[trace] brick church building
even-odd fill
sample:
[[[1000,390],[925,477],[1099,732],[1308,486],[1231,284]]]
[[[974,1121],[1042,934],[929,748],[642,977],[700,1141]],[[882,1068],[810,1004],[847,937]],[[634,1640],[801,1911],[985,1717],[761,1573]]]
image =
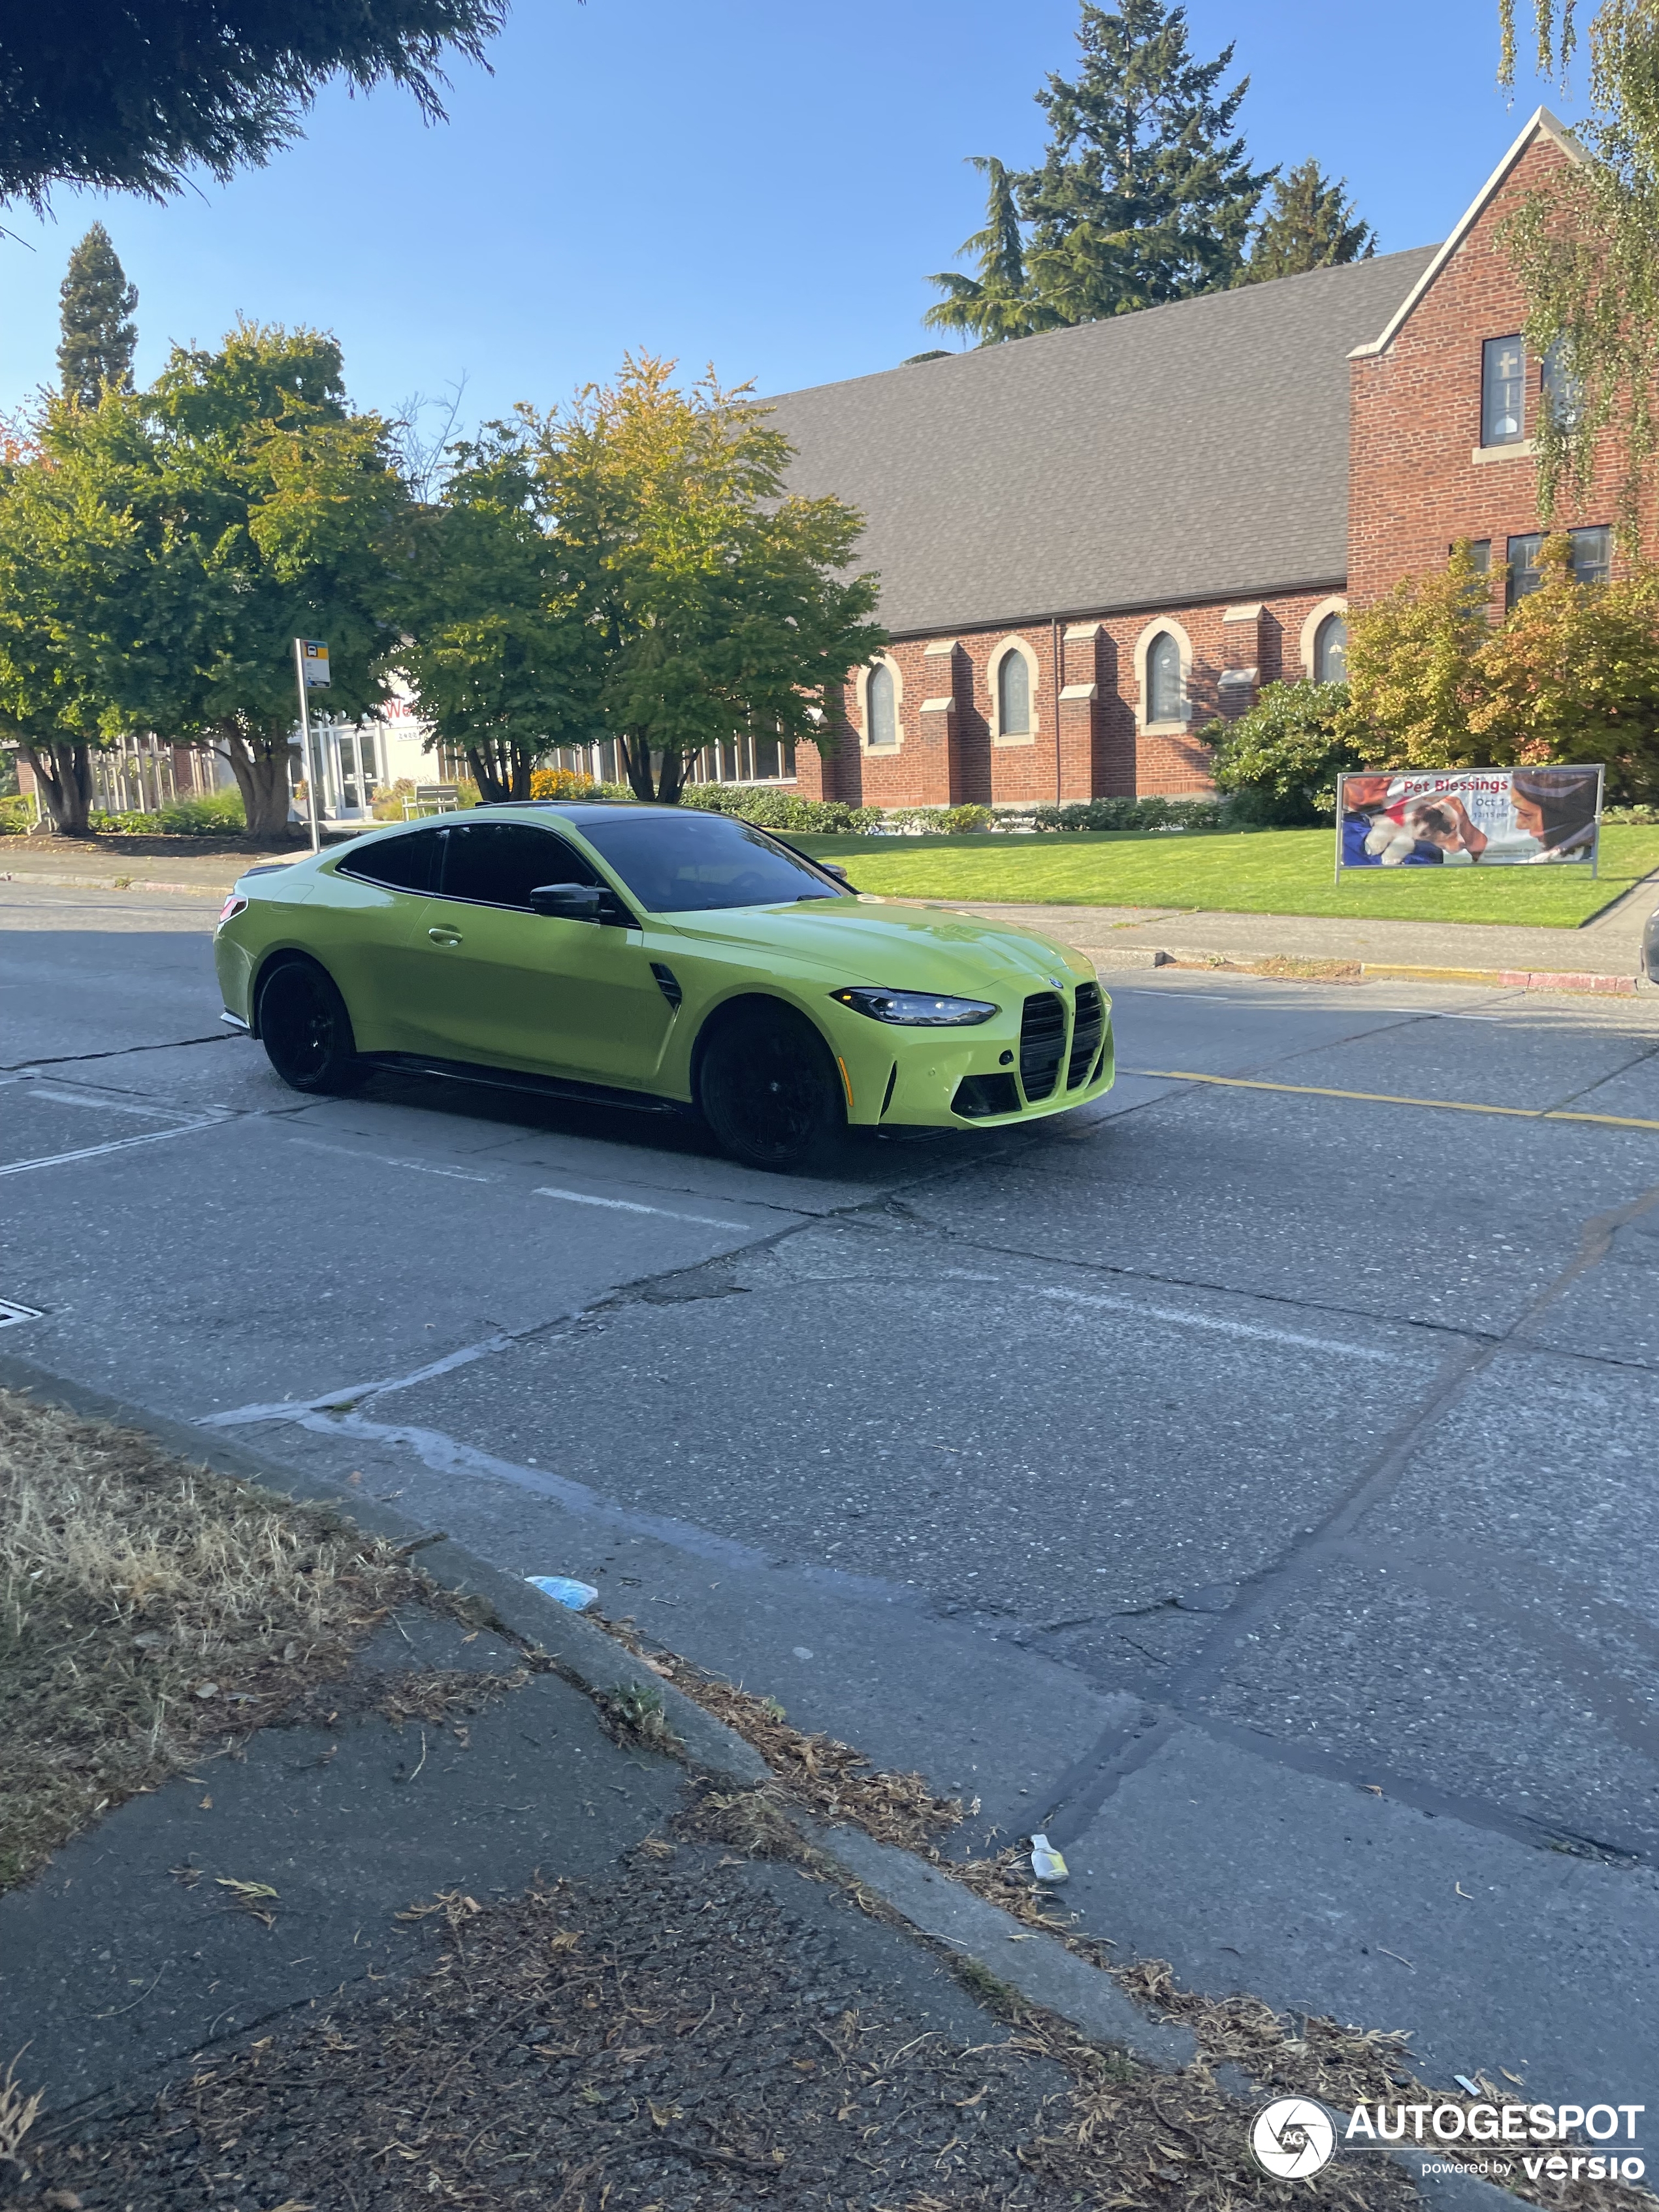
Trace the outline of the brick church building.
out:
[[[1496,611],[1536,581],[1540,536],[1532,431],[1548,365],[1527,357],[1522,292],[1496,237],[1505,211],[1577,150],[1562,126],[1540,109],[1527,125],[1447,243],[1251,286],[783,396],[772,419],[798,450],[791,481],[804,494],[836,493],[867,517],[859,562],[878,572],[890,651],[848,687],[840,743],[825,755],[803,746],[794,765],[800,791],[873,805],[1017,805],[1210,789],[1202,728],[1243,711],[1266,683],[1343,673],[1346,615],[1405,576],[1438,567],[1461,537],[1486,552]],[[1562,514],[1582,578],[1607,574],[1613,501],[1612,467],[1599,471],[1582,512]]]

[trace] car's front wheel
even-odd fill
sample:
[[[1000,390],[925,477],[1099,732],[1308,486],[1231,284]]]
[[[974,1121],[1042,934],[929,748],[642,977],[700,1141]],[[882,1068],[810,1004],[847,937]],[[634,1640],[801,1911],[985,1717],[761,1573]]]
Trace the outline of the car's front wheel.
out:
[[[833,1165],[847,1135],[842,1084],[832,1056],[817,1032],[805,1018],[787,1007],[745,1009],[723,1021],[702,1054],[697,1100],[704,1118],[725,1152],[747,1166],[775,1171]]]
[[[258,1030],[271,1066],[286,1085],[303,1092],[329,1094],[353,1089],[368,1072],[357,1054],[348,1009],[337,987],[325,971],[308,962],[288,961],[275,969],[261,987],[258,1005]]]

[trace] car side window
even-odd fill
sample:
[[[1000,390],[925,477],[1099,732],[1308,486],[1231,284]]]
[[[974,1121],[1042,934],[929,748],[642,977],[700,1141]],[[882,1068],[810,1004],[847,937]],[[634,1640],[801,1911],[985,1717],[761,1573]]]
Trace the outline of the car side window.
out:
[[[553,832],[526,823],[485,823],[450,825],[446,833],[441,893],[447,897],[528,910],[532,890],[551,884],[598,884],[603,880],[587,860]]]
[[[348,853],[337,864],[337,872],[399,890],[426,894],[434,880],[441,832],[434,829],[425,829],[388,838],[377,839]]]

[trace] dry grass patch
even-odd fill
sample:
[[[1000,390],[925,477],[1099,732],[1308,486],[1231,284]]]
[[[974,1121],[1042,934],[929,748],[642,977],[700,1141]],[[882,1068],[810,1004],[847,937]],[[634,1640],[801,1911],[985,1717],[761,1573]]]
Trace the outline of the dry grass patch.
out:
[[[0,1889],[27,1878],[52,1852],[107,1808],[188,1766],[212,1740],[240,1737],[285,1709],[308,1685],[336,1675],[394,1606],[430,1596],[431,1586],[389,1545],[363,1536],[327,1510],[294,1504],[169,1455],[143,1434],[78,1418],[18,1394],[0,1391],[0,1707],[9,1717],[0,1744]]]

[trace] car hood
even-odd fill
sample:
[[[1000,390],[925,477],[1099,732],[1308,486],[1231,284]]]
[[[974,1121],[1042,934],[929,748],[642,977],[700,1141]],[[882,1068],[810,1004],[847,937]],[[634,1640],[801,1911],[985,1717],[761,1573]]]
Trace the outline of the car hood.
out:
[[[661,917],[660,921],[685,937],[817,967],[835,981],[979,997],[994,989],[1022,991],[1091,978],[1095,971],[1086,957],[1018,925],[985,920],[939,908],[903,906],[866,896],[777,907],[735,908]]]

